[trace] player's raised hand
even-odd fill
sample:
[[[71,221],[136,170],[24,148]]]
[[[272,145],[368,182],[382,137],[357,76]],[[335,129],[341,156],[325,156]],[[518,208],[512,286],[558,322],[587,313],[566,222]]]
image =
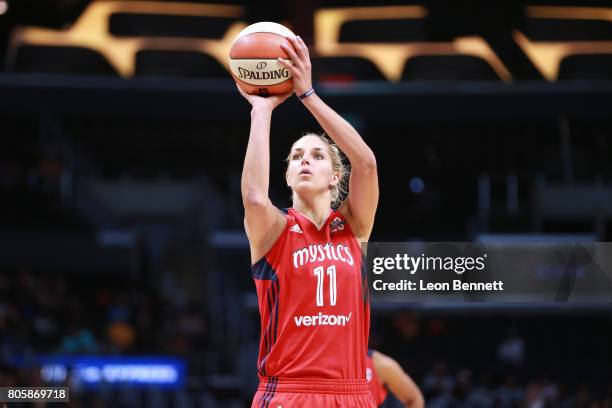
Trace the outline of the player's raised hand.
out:
[[[299,96],[311,89],[312,85],[311,63],[308,48],[302,39],[298,36],[292,37],[290,36],[285,38],[289,41],[281,43],[281,47],[290,57],[292,61],[292,64],[285,60],[279,59],[279,62],[284,66],[292,73],[295,93]]]
[[[268,112],[272,112],[275,108],[287,99],[291,94],[290,92],[283,94],[275,95],[271,95],[266,97],[262,97],[257,95],[253,95],[246,93],[237,83],[236,85],[241,95],[251,104],[254,109],[257,108],[262,109]]]

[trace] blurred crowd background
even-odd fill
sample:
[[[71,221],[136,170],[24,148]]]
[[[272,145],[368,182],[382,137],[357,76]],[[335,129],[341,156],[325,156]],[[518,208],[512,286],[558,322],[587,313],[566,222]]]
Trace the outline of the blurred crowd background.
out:
[[[359,130],[378,157],[381,196],[372,241],[534,241],[611,241],[612,225],[612,1],[352,1],[175,1],[0,0],[0,386],[70,385],[72,407],[247,407],[255,390],[259,323],[246,239],[243,232],[240,175],[249,129],[249,106],[237,93],[225,60],[234,34],[249,23],[264,20],[284,23],[305,38],[312,52],[315,87],[320,95]],[[488,302],[458,304],[398,303],[373,304],[371,346],[397,359],[423,390],[428,407],[612,407],[612,302],[499,304]],[[319,128],[294,97],[275,111],[272,128],[271,198],[280,208],[291,205],[284,181],[284,159],[292,142],[302,133]],[[385,407],[400,406],[391,397]]]

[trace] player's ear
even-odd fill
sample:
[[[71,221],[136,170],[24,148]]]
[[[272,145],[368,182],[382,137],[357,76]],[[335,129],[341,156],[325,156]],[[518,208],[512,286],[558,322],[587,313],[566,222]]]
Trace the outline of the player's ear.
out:
[[[340,180],[340,173],[338,172],[334,172],[330,181],[330,186],[335,186],[339,184]]]

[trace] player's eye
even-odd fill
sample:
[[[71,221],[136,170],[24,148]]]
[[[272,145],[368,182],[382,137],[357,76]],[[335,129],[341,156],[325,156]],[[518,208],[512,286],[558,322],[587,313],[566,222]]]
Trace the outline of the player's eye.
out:
[[[302,154],[300,153],[296,153],[292,156],[292,160],[300,159],[302,156]]]

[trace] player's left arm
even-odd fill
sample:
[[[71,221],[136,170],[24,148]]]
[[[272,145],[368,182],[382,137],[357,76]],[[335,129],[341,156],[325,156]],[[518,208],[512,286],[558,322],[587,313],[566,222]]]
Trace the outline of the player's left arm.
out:
[[[375,350],[372,355],[373,366],[380,380],[404,406],[411,408],[424,408],[424,398],[419,388],[411,378],[394,359]]]
[[[352,125],[343,118],[323,101],[317,94],[313,94],[301,100],[324,130],[345,154],[350,162],[351,166],[351,172],[349,182],[349,194],[347,198],[341,205],[339,210],[346,218],[356,236],[362,241],[367,241],[372,230],[379,194],[377,169],[375,155]],[[281,45],[291,58],[293,64],[280,60],[283,65],[293,74],[294,88],[296,95],[302,95],[312,87],[311,72],[311,63],[307,46],[300,37],[289,38],[289,45],[285,44]]]

